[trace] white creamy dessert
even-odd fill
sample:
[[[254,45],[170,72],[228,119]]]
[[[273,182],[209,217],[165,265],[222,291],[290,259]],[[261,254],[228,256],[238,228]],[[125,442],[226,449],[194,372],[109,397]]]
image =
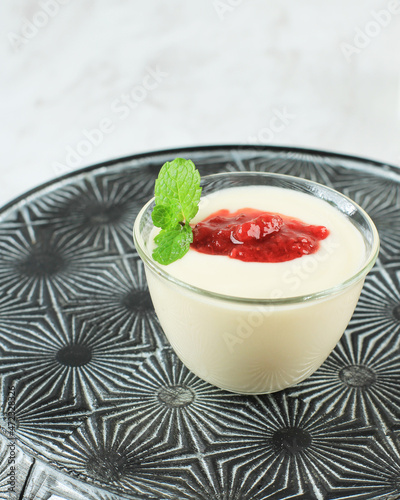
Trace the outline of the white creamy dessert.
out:
[[[298,296],[317,292],[340,284],[360,269],[365,258],[365,246],[362,236],[352,223],[339,211],[324,201],[306,194],[276,187],[262,186],[251,186],[227,189],[202,198],[198,214],[192,222],[192,226],[222,208],[227,209],[231,212],[247,207],[296,217],[309,224],[326,226],[330,232],[329,236],[321,242],[318,252],[293,260],[275,263],[245,262],[225,256],[204,254],[192,249],[183,258],[176,261],[166,267],[167,272],[173,276],[194,286],[214,292],[238,297],[259,298],[263,299]],[[152,236],[158,232],[157,228]]]
[[[341,285],[375,259],[379,245],[376,230],[367,215],[362,213],[370,225],[373,243],[367,252],[364,238],[353,223],[336,208],[318,197],[287,189],[265,186],[246,186],[216,192],[202,199],[199,211],[192,225],[221,209],[228,209],[232,212],[247,207],[295,217],[308,224],[325,226],[330,232],[329,236],[320,242],[320,248],[316,253],[285,262],[271,263],[245,262],[224,256],[203,254],[191,249],[183,258],[165,267],[151,260],[152,240],[158,231],[154,229],[136,245],[145,250],[146,274],[153,303],[161,324],[174,350],[189,369],[205,380],[221,388],[240,393],[255,394],[274,392],[295,384],[309,376],[322,364],[342,335],[351,317],[359,297],[367,270],[348,286]],[[329,289],[336,286],[338,290],[309,297],[314,293]],[[343,197],[343,204],[352,203]]]

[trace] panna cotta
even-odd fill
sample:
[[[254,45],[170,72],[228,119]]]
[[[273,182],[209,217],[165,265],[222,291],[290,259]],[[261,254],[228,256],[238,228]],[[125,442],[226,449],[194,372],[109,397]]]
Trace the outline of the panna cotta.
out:
[[[173,348],[185,365],[200,377],[221,388],[240,393],[257,394],[273,392],[296,384],[314,372],[332,351],[348,324],[360,295],[365,276],[375,261],[379,247],[379,239],[373,223],[361,208],[337,192],[306,180],[277,174],[255,173],[227,173],[203,178],[203,195],[198,213],[191,223],[193,227],[222,210],[226,215],[239,213],[241,209],[279,214],[264,220],[272,233],[278,233],[279,220],[295,219],[306,225],[324,229],[315,250],[290,259],[276,262],[254,262],[199,251],[195,244],[184,257],[166,266],[156,263],[151,257],[157,232],[151,222],[152,202],[143,208],[135,223],[134,238],[137,249],[145,264],[146,274],[153,303],[161,324]],[[242,237],[233,228],[232,239],[240,247]]]
[[[247,186],[227,189],[206,196],[201,199],[199,210],[191,225],[194,226],[214,213],[224,209],[232,213],[246,207],[263,211],[293,216],[308,224],[327,228],[329,233],[327,237],[320,241],[318,251],[297,258],[280,262],[248,262],[225,256],[202,253],[193,248],[182,258],[168,265],[166,269],[170,275],[191,285],[213,292],[230,296],[263,299],[290,297],[319,292],[339,284],[349,278],[360,269],[365,259],[365,245],[361,234],[348,218],[328,203],[311,195],[282,188],[267,186]],[[153,249],[153,239],[159,230],[155,228],[150,241],[150,248]],[[238,241],[236,245],[240,250],[242,243]],[[267,246],[270,239],[267,235]]]

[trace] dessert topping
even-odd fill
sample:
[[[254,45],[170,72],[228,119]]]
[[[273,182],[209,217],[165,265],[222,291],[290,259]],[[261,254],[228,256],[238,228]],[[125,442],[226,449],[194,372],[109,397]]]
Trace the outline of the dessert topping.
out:
[[[262,211],[250,208],[243,208],[231,214],[228,210],[221,210],[211,215],[197,224],[193,229],[193,241],[190,247],[202,253],[217,255],[224,255],[247,262],[282,262],[291,260],[314,253],[318,250],[320,241],[326,238],[329,234],[329,230],[323,226],[310,225],[296,218],[280,214]]]

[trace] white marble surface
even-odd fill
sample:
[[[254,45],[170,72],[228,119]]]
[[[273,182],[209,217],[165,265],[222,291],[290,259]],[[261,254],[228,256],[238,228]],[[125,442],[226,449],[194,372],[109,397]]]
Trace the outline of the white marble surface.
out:
[[[302,0],[251,0],[112,0],[6,0],[0,4],[1,50],[1,122],[0,205],[26,190],[63,172],[107,159],[139,152],[179,146],[222,143],[261,143],[302,146],[354,154],[400,165],[400,2],[376,0]],[[131,109],[123,104],[123,99],[130,99]],[[103,133],[92,132],[101,126]]]

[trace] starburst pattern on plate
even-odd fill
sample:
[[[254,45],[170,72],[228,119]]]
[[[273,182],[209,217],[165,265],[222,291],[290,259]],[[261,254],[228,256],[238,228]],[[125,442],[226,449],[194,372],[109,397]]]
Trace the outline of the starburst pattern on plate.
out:
[[[270,172],[295,176],[309,179],[330,186],[335,173],[335,166],[338,165],[338,161],[328,157],[317,154],[297,152],[282,152],[278,151],[274,152],[269,152],[254,158],[246,159],[245,155],[241,154],[241,161],[234,166],[230,168],[230,171],[240,170],[241,171],[255,171]]]
[[[385,428],[390,420],[399,418],[400,392],[399,380],[400,374],[400,354],[398,341],[395,336],[371,333],[367,330],[363,333],[354,333],[343,336],[341,341],[319,370],[308,379],[289,392],[293,395],[308,399],[312,398],[327,406],[328,410],[339,414],[348,414],[350,418],[360,418],[366,422],[375,423]]]
[[[30,208],[42,225],[46,221],[53,225],[57,225],[57,232],[60,236],[61,241],[67,241],[72,238],[76,241],[82,241],[89,246],[99,246],[107,251],[116,251],[121,253],[132,250],[132,226],[137,214],[146,201],[151,198],[155,180],[136,169],[136,175],[129,175],[128,168],[125,175],[115,174],[103,175],[102,173],[81,179],[74,184],[54,191],[44,198],[38,198]]]
[[[382,166],[368,165],[365,163],[359,163],[344,161],[338,170],[334,180],[334,188],[340,190],[350,197],[352,197],[357,193],[362,192],[364,196],[376,198],[383,200],[390,199],[394,207],[400,208],[400,172],[388,166]]]
[[[145,428],[133,424],[124,426],[112,419],[103,419],[95,415],[66,441],[60,451],[58,467],[69,467],[71,475],[78,475],[95,484],[106,486],[110,489],[135,498],[161,498],[198,499],[196,492],[201,483],[196,473],[196,456],[176,442],[173,435],[170,440],[164,436],[162,429],[155,429],[154,433],[148,434]]]
[[[245,397],[227,392],[217,388],[200,379],[186,368],[172,351],[167,350],[152,355],[132,374],[131,385],[125,393],[119,394],[117,399],[110,399],[104,402],[104,420],[112,419],[120,425],[135,426],[144,434],[151,436],[158,434],[165,440],[176,444],[181,452],[188,450],[197,458],[190,466],[199,481],[194,490],[198,493],[194,498],[222,500],[227,497],[215,481],[213,469],[207,457],[207,450],[214,443],[225,439],[231,428],[241,424],[246,415],[247,401]],[[228,497],[243,500],[247,498],[244,488],[240,493]]]
[[[5,335],[9,330],[20,332],[25,330],[30,323],[37,321],[43,318],[46,310],[36,303],[31,303],[16,297],[5,295],[0,296],[0,347],[2,335]]]
[[[202,176],[214,174],[218,172],[223,172],[227,170],[229,165],[234,162],[233,155],[217,148],[215,150],[211,151],[209,155],[205,155],[200,151],[187,151],[177,152],[177,157],[183,157],[192,160],[195,164],[201,175]],[[171,155],[164,160],[167,161],[171,161]]]
[[[212,453],[217,464],[217,470],[225,487],[234,490],[241,485],[246,484],[249,497],[255,500],[271,498],[295,498],[302,494],[306,498],[321,500],[338,484],[342,484],[360,476],[363,467],[358,458],[368,446],[373,430],[341,416],[332,415],[318,406],[292,398],[288,398],[282,393],[280,394],[254,398],[254,403],[247,408],[246,416],[241,424],[232,428],[224,445]]]
[[[8,344],[1,357],[0,371],[7,380],[17,378],[30,384],[32,393],[50,392],[63,399],[76,397],[78,402],[89,407],[96,407],[103,396],[122,389],[126,386],[126,380],[140,360],[139,351],[134,341],[122,337],[112,329],[103,329],[78,321],[75,317],[65,318],[61,316],[55,322],[32,325],[30,332],[23,335],[9,333],[5,340]]]
[[[50,392],[40,391],[16,380],[14,384],[15,398],[11,403],[10,397],[6,399],[0,419],[0,428],[5,436],[19,444],[22,444],[35,452],[43,452],[48,456],[53,454],[53,458],[58,456],[58,449],[63,440],[77,428],[88,415],[88,411],[77,406],[73,400],[67,401],[60,400]]]
[[[348,332],[367,332],[370,334],[379,334],[384,333],[389,340],[390,336],[394,335],[398,338],[400,331],[400,266],[390,270],[383,268],[378,269],[373,273],[367,276],[360,298],[348,329]]]
[[[57,296],[67,301],[75,292],[95,288],[98,276],[110,264],[99,250],[84,246],[79,246],[73,238],[68,241],[61,241],[56,232],[44,229],[37,229],[34,234],[28,229],[11,232],[6,236],[0,236],[0,292],[23,298],[27,300],[38,300],[41,304],[52,301]]]
[[[133,258],[125,259],[115,259],[111,267],[105,271],[103,276],[98,277],[98,283],[102,288],[90,290],[83,294],[78,294],[71,300],[65,303],[64,310],[93,324],[100,325],[118,331],[120,335],[128,336],[139,345],[149,350],[167,345],[165,336],[160,326],[152,305],[142,262],[136,254]]]
[[[117,418],[120,423],[134,423],[140,426],[149,435],[155,432],[160,432],[169,439],[174,439],[182,445],[194,447],[199,451],[204,451],[207,443],[212,443],[232,426],[241,420],[243,408],[246,404],[245,398],[219,389],[200,379],[186,368],[172,351],[166,350],[148,357],[132,374],[130,381],[130,386],[124,394],[119,394],[116,409],[108,413],[111,418]],[[112,399],[105,402],[106,406],[112,403]]]
[[[362,474],[359,480],[342,488],[334,489],[332,493],[327,496],[327,500],[341,499],[366,500],[398,500],[400,497],[400,448],[398,442],[390,438],[382,439],[378,438],[371,443],[371,447],[363,456],[361,460],[363,464]]]
[[[55,500],[54,496],[49,497],[49,491],[58,498],[72,500],[125,500],[129,498],[129,500],[143,500],[143,496],[122,496],[112,494],[79,480],[70,478],[64,474],[55,475],[54,468],[48,466],[36,460],[31,475],[31,480],[27,485],[23,498],[31,500]]]
[[[364,180],[361,176],[356,176],[357,184],[354,183],[351,187],[343,187],[342,191],[362,207],[370,216],[374,222],[378,230],[381,242],[380,256],[387,260],[399,255],[400,251],[400,207],[398,197],[398,185],[394,190],[392,181],[383,182],[378,176],[373,183],[369,178]],[[377,186],[377,190],[371,190],[371,185]]]

